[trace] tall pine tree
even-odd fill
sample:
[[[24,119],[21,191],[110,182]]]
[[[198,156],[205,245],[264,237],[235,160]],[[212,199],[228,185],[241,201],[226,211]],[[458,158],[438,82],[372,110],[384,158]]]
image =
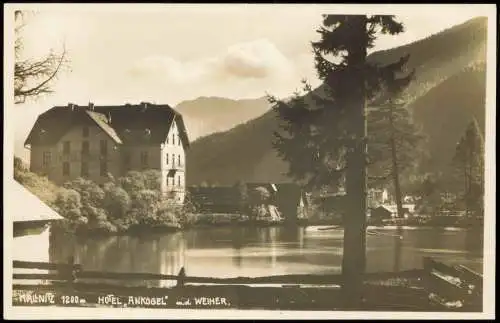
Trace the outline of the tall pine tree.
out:
[[[368,120],[368,126],[370,153],[370,173],[375,173],[370,178],[375,185],[379,182],[385,184],[388,177],[392,183],[397,210],[398,217],[403,217],[403,194],[400,181],[400,173],[411,166],[415,167],[420,155],[418,145],[423,137],[419,134],[419,130],[412,120],[411,112],[407,110],[403,93],[413,76],[415,71],[411,71],[404,79],[397,79],[396,75],[399,71],[389,68],[385,73],[383,88],[384,89],[369,109]],[[405,56],[400,60],[398,67],[408,62],[409,56]]]
[[[462,180],[463,184],[462,194],[467,217],[471,214],[482,215],[484,204],[483,200],[484,192],[484,142],[480,128],[475,118],[468,126],[463,136],[457,144],[453,162],[456,168],[458,175]]]
[[[275,104],[275,108],[283,122],[281,132],[276,133],[275,147],[282,158],[290,163],[289,174],[312,188],[338,187],[344,177],[347,196],[346,210],[344,218],[344,247],[342,267],[343,281],[343,289],[347,306],[356,307],[360,305],[366,260],[366,202],[367,170],[367,136],[366,105],[371,101],[380,99],[389,93],[386,89],[407,83],[409,78],[395,78],[396,72],[402,68],[404,60],[385,66],[379,66],[367,63],[367,51],[373,47],[377,34],[397,34],[403,32],[403,25],[395,20],[393,16],[339,15],[324,15],[323,24],[319,29],[320,40],[312,43],[317,73],[323,84],[320,88],[313,91],[309,86],[305,86],[306,95],[302,96],[298,93],[291,99],[285,102],[270,97],[270,102]]]

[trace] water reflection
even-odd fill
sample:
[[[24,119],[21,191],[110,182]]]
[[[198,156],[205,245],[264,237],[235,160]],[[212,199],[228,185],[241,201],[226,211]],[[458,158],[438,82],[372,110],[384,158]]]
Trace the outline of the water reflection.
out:
[[[393,271],[397,272],[401,270],[401,256],[403,245],[403,231],[402,227],[398,227],[395,234],[393,239],[394,241],[394,264]]]
[[[233,250],[234,250],[232,259],[235,266],[239,268],[242,266],[242,259],[243,261],[242,250],[245,245],[245,238],[246,230],[244,229],[240,232],[236,231],[232,231],[232,246]]]
[[[274,275],[283,274],[304,274],[339,273],[342,259],[342,242],[343,232],[339,230],[319,230],[312,227],[306,228],[288,227],[272,227],[268,228],[223,228],[199,230],[193,230],[171,234],[154,234],[143,236],[123,236],[78,240],[73,238],[53,236],[50,243],[50,257],[52,262],[63,262],[73,254],[76,262],[82,264],[85,270],[93,270],[123,272],[145,272],[177,275],[181,267],[185,267],[187,275],[221,277]],[[482,232],[478,231],[430,229],[394,229],[379,229],[379,234],[367,236],[367,271],[397,271],[422,267],[422,257],[429,256],[451,263],[462,263],[478,271],[482,272]],[[175,281],[147,282],[151,286],[171,286]],[[131,282],[128,284],[137,284],[145,282]]]
[[[465,235],[464,245],[464,249],[471,250],[471,252],[466,254],[467,258],[469,259],[473,259],[477,257],[482,257],[484,238],[482,231],[478,229],[473,229],[475,230],[468,230]]]

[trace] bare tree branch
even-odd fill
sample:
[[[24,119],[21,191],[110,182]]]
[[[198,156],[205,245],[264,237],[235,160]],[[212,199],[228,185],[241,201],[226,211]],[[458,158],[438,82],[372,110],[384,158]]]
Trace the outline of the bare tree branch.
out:
[[[16,25],[15,30],[16,34],[15,49],[14,80],[14,98],[15,104],[25,103],[28,98],[35,99],[45,94],[52,93],[53,82],[58,76],[63,68],[69,66],[69,62],[65,45],[63,45],[63,51],[59,54],[55,53],[51,50],[47,56],[33,60],[21,58],[21,53],[23,49],[23,39],[21,35],[21,30],[25,25],[24,19],[25,13],[21,11],[16,11],[15,14]]]

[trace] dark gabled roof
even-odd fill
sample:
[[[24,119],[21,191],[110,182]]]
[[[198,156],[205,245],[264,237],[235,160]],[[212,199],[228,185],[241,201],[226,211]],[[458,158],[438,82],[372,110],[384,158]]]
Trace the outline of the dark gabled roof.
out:
[[[378,214],[382,213],[387,214],[392,214],[393,212],[385,206],[382,205],[372,209],[373,214]]]
[[[54,144],[75,125],[92,120],[117,143],[152,143],[157,144],[164,143],[173,121],[177,123],[182,142],[185,148],[189,148],[189,140],[182,116],[168,105],[155,105],[148,103],[142,103],[137,105],[107,106],[95,106],[91,108],[87,106],[60,106],[54,107],[39,116],[26,140],[25,145],[40,143],[45,144]]]
[[[36,144],[52,144],[58,141],[63,135],[69,131],[74,123],[78,120],[88,120],[88,116],[85,112],[85,110],[79,109],[75,109],[73,110],[67,107],[55,107],[43,113],[38,117],[25,142],[25,145]]]
[[[216,187],[188,187],[188,189],[191,199],[195,202],[199,204],[239,204],[241,199],[239,190],[237,188],[229,186],[218,186]]]

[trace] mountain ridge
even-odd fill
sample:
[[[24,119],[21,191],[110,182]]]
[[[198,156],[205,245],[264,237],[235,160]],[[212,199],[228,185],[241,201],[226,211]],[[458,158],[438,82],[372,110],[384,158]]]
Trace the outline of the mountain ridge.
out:
[[[239,124],[255,118],[271,109],[271,106],[264,97],[252,99],[235,99],[213,96],[202,96],[194,99],[182,101],[173,108],[184,116],[183,117],[189,131],[191,140],[195,140],[201,137],[215,133],[228,130]]]
[[[438,144],[427,146],[428,152],[440,154],[437,162],[427,170],[443,169],[450,154],[450,150],[461,126],[457,125],[467,123],[467,118],[474,117],[484,120],[485,111],[484,107],[485,87],[485,68],[480,68],[473,79],[475,85],[469,84],[470,74],[463,71],[469,66],[481,66],[486,60],[486,18],[478,17],[442,31],[418,41],[391,49],[372,53],[369,57],[369,61],[384,64],[393,62],[409,53],[408,69],[416,68],[416,79],[410,86],[407,92],[409,108],[416,113],[416,121],[422,125],[425,131],[429,131],[431,140],[442,140],[438,137],[440,126],[432,127],[432,123],[441,124],[447,119],[458,120],[452,134]],[[188,156],[188,170],[187,174],[188,184],[192,185],[207,181],[220,184],[231,185],[238,181],[279,181],[292,180],[283,175],[286,171],[287,165],[278,158],[272,147],[273,132],[278,129],[278,121],[275,117],[275,112],[271,110],[256,118],[248,121],[229,130],[206,136],[194,141]],[[455,106],[458,102],[470,102],[474,107],[472,112],[462,105],[458,108],[462,113],[455,112],[455,119],[445,115],[435,115],[440,113],[439,106]],[[473,93],[464,89],[452,93],[455,86],[474,89]],[[443,97],[436,93],[444,90],[447,95]],[[437,147],[449,147],[443,152]],[[454,108],[447,108],[447,113]],[[466,100],[473,95],[474,99]]]

